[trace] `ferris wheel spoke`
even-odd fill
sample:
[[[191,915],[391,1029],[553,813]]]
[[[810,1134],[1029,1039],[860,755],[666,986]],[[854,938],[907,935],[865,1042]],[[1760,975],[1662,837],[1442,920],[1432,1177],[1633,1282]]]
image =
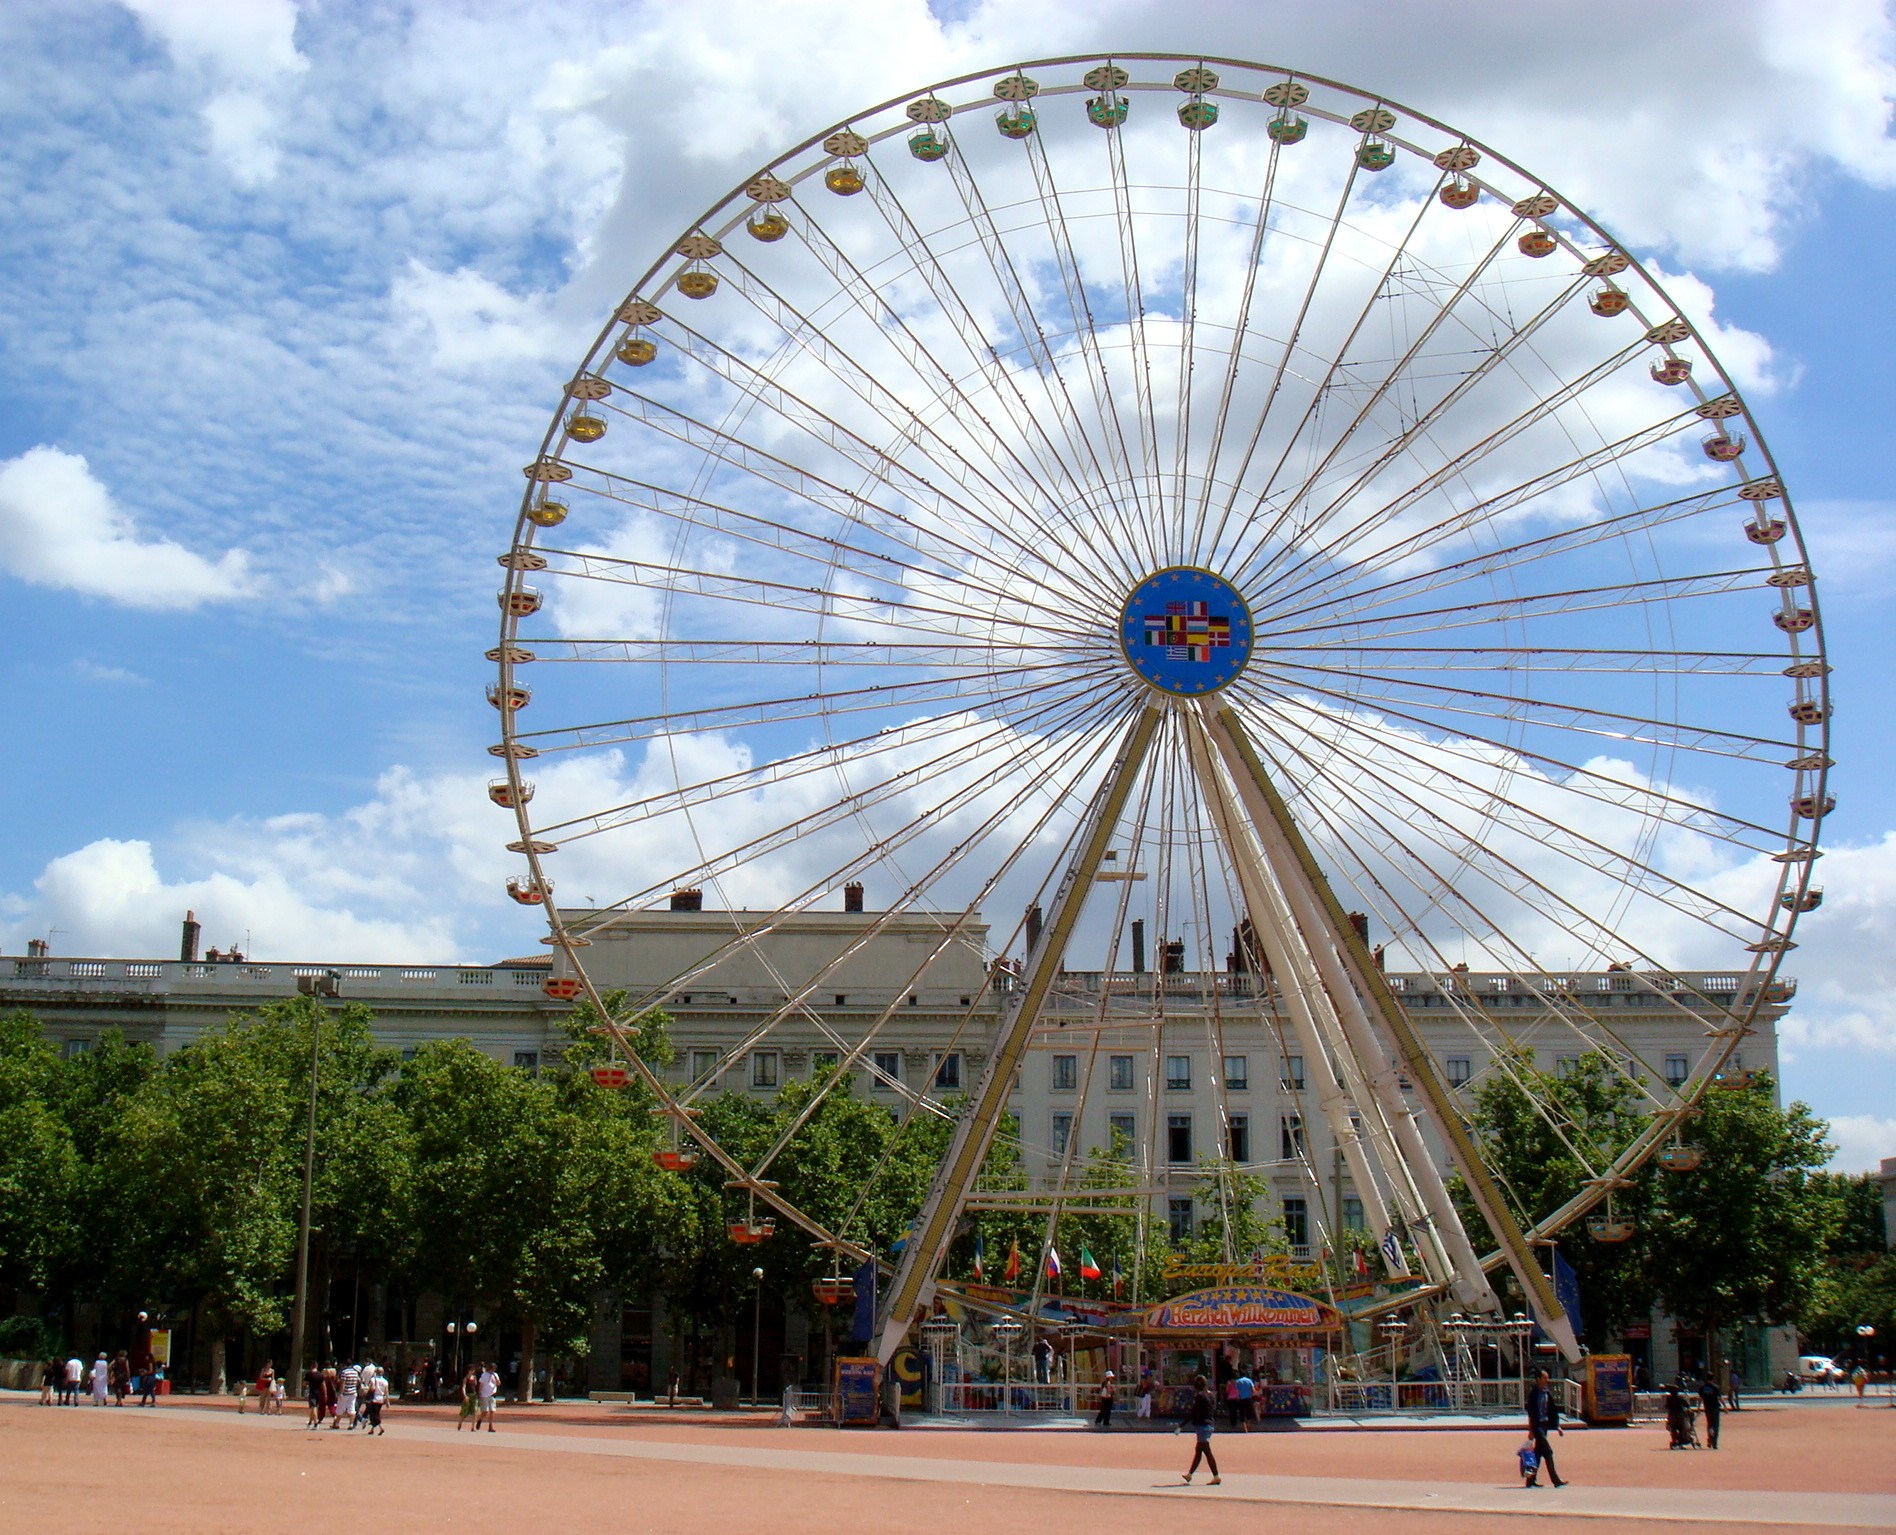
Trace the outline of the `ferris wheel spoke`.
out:
[[[1078,481],[1069,473],[1072,497],[1103,521],[1110,518],[1123,528],[1125,524],[1106,489],[1112,482],[1074,403],[1068,379],[1048,341],[1048,333],[1035,310],[1027,284],[1022,280],[1007,240],[1002,235],[964,155],[949,132],[950,152],[946,159],[951,180],[973,227],[996,282],[996,289],[1008,306],[1016,329],[1040,379],[1069,448],[1080,461]],[[1130,582],[1138,574],[1121,558],[1121,569]],[[1090,484],[1083,478],[1088,465],[1092,475]]]
[[[1460,646],[1355,646],[1348,652],[1353,662],[1385,672],[1474,670],[1490,674],[1498,672],[1601,672],[1641,675],[1767,676],[1780,673],[1785,659],[1782,653],[1727,651],[1716,652],[1663,649],[1640,650],[1497,644]],[[1304,655],[1334,660],[1340,652],[1328,645],[1272,646],[1271,655],[1286,666],[1305,666]]]
[[[1493,785],[1473,781],[1415,757],[1408,760],[1379,741],[1376,761],[1356,765],[1355,784],[1373,784],[1377,791],[1366,800],[1333,777],[1324,780],[1326,794],[1347,794],[1369,815],[1427,816],[1409,827],[1444,855],[1451,855],[1460,874],[1482,880],[1570,933],[1610,952],[1606,937],[1624,945],[1624,937],[1553,885],[1492,848],[1472,845],[1468,826],[1443,812],[1444,799],[1483,824],[1504,826],[1537,852],[1552,852],[1588,874],[1602,876],[1729,939],[1743,943],[1757,931],[1755,920],[1633,856],[1566,829],[1557,820],[1499,792]],[[1474,905],[1466,890],[1457,890],[1456,899]]]
[[[1438,424],[1480,384],[1492,378],[1563,307],[1571,294],[1563,294],[1509,336],[1504,344],[1481,352],[1477,361],[1438,401],[1418,414],[1415,420],[1380,446],[1373,457],[1323,506],[1283,539],[1284,549],[1302,549],[1306,540],[1352,502],[1385,469],[1420,442],[1428,440]],[[1372,408],[1382,399],[1434,330],[1432,326],[1401,360],[1336,441],[1326,459],[1283,504],[1286,513],[1317,489],[1318,476],[1333,462],[1348,436],[1360,429]],[[1340,534],[1305,555],[1299,565],[1331,557],[1373,523],[1379,512],[1373,509]],[[1642,340],[1630,344],[1596,368],[1603,378],[1618,370],[1647,343]],[[1466,294],[1466,286],[1457,291],[1450,303]],[[1498,247],[1484,259],[1484,267],[1498,252]],[[1445,321],[1450,313],[1446,307],[1437,318]],[[1271,566],[1264,566],[1264,575],[1271,575]]]
[[[1267,543],[1281,535],[1284,545],[1297,546],[1357,490],[1416,441],[1426,437],[1437,421],[1529,340],[1545,320],[1563,304],[1565,295],[1510,335],[1502,345],[1483,348],[1474,367],[1447,390],[1444,396],[1401,432],[1377,446],[1368,465],[1360,469],[1343,492],[1289,533],[1281,531],[1344,452],[1444,327],[1463,322],[1456,307],[1473,292],[1509,243],[1508,231],[1485,251],[1391,364],[1381,379],[1364,395],[1354,415],[1332,437],[1328,449],[1291,492],[1282,497],[1264,539]],[[1283,463],[1258,493],[1257,506],[1263,508]],[[1352,332],[1331,372],[1333,379],[1357,334]]]
[[[981,528],[1015,553],[1043,567],[1057,582],[1066,578],[1067,571],[1046,553],[987,517],[978,504],[983,498],[992,503],[1002,495],[998,487],[988,483],[984,495],[954,479],[956,464],[927,459],[938,472],[932,477],[906,465],[895,453],[868,440],[696,332],[680,325],[676,327],[686,337],[680,349],[789,425],[843,457],[891,491],[928,510],[934,527]],[[900,429],[897,445],[921,449],[925,429],[917,417]],[[950,495],[936,486],[937,478],[949,479],[960,495]],[[971,556],[989,553],[961,546],[961,552]],[[938,532],[934,536],[944,544],[949,541]]]
[[[1338,631],[1358,631],[1373,625],[1378,636],[1394,637],[1491,624],[1501,619],[1517,620],[1640,605],[1668,604],[1762,587],[1766,570],[1754,568],[1681,577],[1664,577],[1615,585],[1498,597],[1440,608],[1419,609],[1372,617],[1367,605],[1327,622],[1310,623],[1273,630],[1267,638],[1274,640],[1285,635],[1312,635]]]
[[[1329,598],[1356,612],[1369,596],[1390,600],[1397,592],[1406,597],[1524,568],[1541,561],[1573,555],[1599,544],[1642,534],[1739,504],[1728,485],[1666,501],[1643,505],[1626,512],[1481,551],[1404,576],[1339,592],[1351,578],[1373,569],[1402,564],[1448,536],[1431,537],[1435,530],[1311,578],[1305,585],[1277,595],[1271,609],[1307,606],[1311,598]],[[1463,513],[1449,521],[1462,522]]]
[[[1272,140],[1267,155],[1262,189],[1258,200],[1249,251],[1241,281],[1241,291],[1206,451],[1190,546],[1210,552],[1219,548],[1219,539],[1206,540],[1210,506],[1243,358],[1244,344],[1250,325],[1263,249],[1273,207],[1282,145]],[[1186,385],[1181,385],[1181,398],[1189,398]],[[1192,263],[1194,292],[1196,284],[1196,262]],[[1183,479],[1181,470],[1180,494],[1183,501]]]
[[[1172,557],[1181,560],[1189,558],[1195,547],[1187,528],[1190,497],[1188,481],[1193,413],[1193,380],[1196,362],[1197,297],[1202,189],[1202,133],[1187,134],[1187,174],[1184,243],[1180,289],[1180,339],[1176,382],[1177,420],[1174,438],[1171,499],[1178,518],[1178,541]],[[1242,336],[1242,319],[1234,334]]]
[[[969,640],[910,641],[714,640],[540,637],[522,635],[519,642],[533,648],[535,664],[603,663],[637,665],[677,665],[782,667],[807,665],[852,668],[861,666],[950,672],[991,668],[999,656],[1018,656],[1023,648],[1017,643]],[[1037,653],[1097,655],[1098,642],[1075,640],[1066,643],[1036,641],[1031,648]]]
[[[1305,568],[1348,546],[1349,538],[1372,525],[1391,524],[1430,497],[1444,494],[1455,481],[1464,480],[1483,462],[1543,422],[1559,421],[1559,411],[1581,399],[1586,389],[1608,377],[1612,369],[1597,368],[1536,401],[1484,437],[1444,459],[1390,499],[1368,509],[1351,533],[1315,550],[1301,551],[1287,568],[1277,568],[1284,551],[1273,551],[1260,539],[1247,559],[1272,572],[1273,581],[1288,581]],[[1601,472],[1688,429],[1695,418],[1690,411],[1680,411],[1581,453],[1565,462],[1474,502],[1416,533],[1405,535],[1400,545],[1415,554],[1457,533],[1464,535],[1570,483]],[[1372,552],[1369,559],[1387,558],[1380,549]]]
[[[888,709],[988,695],[990,703],[1030,694],[1030,687],[1001,688],[994,685],[1003,679],[1021,680],[1022,673],[1059,670],[1056,662],[1037,667],[1003,667],[992,674],[884,685],[782,697],[517,733],[517,739],[536,744],[542,753],[619,744],[659,736],[715,733],[742,725],[775,724],[797,719]],[[1123,692],[1113,673],[1104,666],[1075,680]]]
[[[928,242],[915,227],[890,185],[879,176],[870,181],[872,201],[897,239],[909,262],[931,291],[977,369],[1025,439],[1038,438],[1044,449],[1031,450],[1038,463],[1059,467],[1053,478],[1068,482],[1067,496],[1098,511],[1094,499],[1100,492],[1075,479],[1073,469],[1051,440],[1021,387],[1016,371],[1007,367]],[[859,282],[848,291],[859,303],[880,303],[878,285],[869,281],[815,222],[810,223],[805,243],[834,265],[856,272]],[[1045,372],[1035,367],[1050,406],[1072,445],[1077,442],[1091,452],[1082,427],[1063,407],[1070,405],[1062,389],[1057,395]],[[948,370],[928,357],[929,372],[920,375],[935,388],[931,375],[941,377],[970,411],[974,407]],[[1060,505],[1066,499],[1041,486],[1047,506]],[[914,339],[905,317],[896,316],[904,334]],[[926,347],[916,340],[916,347],[927,357]],[[1037,339],[1041,334],[1037,325],[1031,335]]]
[[[1093,399],[1095,416],[1107,441],[1107,458],[1113,462],[1113,476],[1126,486],[1130,514],[1117,520],[1129,539],[1129,547],[1140,549],[1151,566],[1162,564],[1162,555],[1152,535],[1157,509],[1143,507],[1139,493],[1139,478],[1100,339],[1091,303],[1062,206],[1059,188],[1039,134],[1034,134],[1025,143],[1045,227],[1049,236],[1075,338],[1082,353],[1083,368]],[[1118,510],[1119,498],[1107,493],[1106,503]]]
[[[1346,176],[1296,312],[1274,366],[1269,371],[1270,383],[1235,471],[1225,480],[1230,489],[1219,512],[1218,529],[1206,548],[1221,549],[1255,457],[1260,448],[1286,381],[1292,374],[1292,364],[1303,338],[1315,300],[1356,187],[1357,171],[1354,161]],[[1216,478],[1216,460],[1207,463],[1207,480]],[[1234,561],[1226,561],[1231,568],[1242,568]]]
[[[1498,730],[1508,723],[1737,760],[1774,761],[1797,749],[1794,741],[1775,740],[1681,721],[1665,721],[1591,705],[1390,675],[1352,665],[1327,665],[1283,662],[1285,667],[1302,675],[1332,679],[1336,686],[1311,683],[1333,698],[1347,697],[1358,703],[1389,703],[1456,719],[1479,719]]]
[[[548,578],[621,585],[781,611],[802,611],[898,632],[908,631],[936,641],[994,625],[1029,636],[1044,634],[1059,643],[1071,638],[1074,626],[1070,616],[1023,596],[987,614],[976,608],[914,601],[898,597],[852,594],[712,570],[686,568],[592,550],[567,550],[548,547],[541,552],[571,562],[564,566],[548,566],[541,574]],[[1028,614],[1044,612],[1049,620],[1041,623]],[[1026,638],[1023,649],[1036,643]]]
[[[1116,127],[1105,134],[1109,173],[1115,206],[1126,326],[1130,347],[1129,363],[1133,387],[1133,410],[1141,469],[1146,477],[1150,503],[1148,514],[1163,528],[1165,499],[1158,441],[1158,425],[1153,398],[1150,355],[1132,199],[1121,132]],[[1159,558],[1167,563],[1184,558],[1183,551],[1173,554],[1159,545]],[[1197,165],[1195,154],[1191,168],[1195,182]],[[1195,146],[1198,135],[1189,137]],[[1187,407],[1181,399],[1181,412]]]
[[[1482,736],[1465,728],[1446,736],[1436,723],[1387,702],[1376,711],[1379,718],[1413,726],[1432,751],[1459,757],[1475,766],[1493,768],[1493,751],[1500,751],[1551,774],[1560,774],[1562,789],[1621,813],[1631,809],[1679,828],[1701,832],[1752,853],[1772,851],[1781,844],[1781,831],[1737,818],[1707,803],[1683,798],[1517,742]],[[1305,686],[1298,690],[1329,697],[1340,707],[1324,715],[1328,722],[1381,741],[1381,735],[1356,717],[1357,702],[1351,695]],[[1275,688],[1245,689],[1244,697],[1268,698],[1278,705],[1298,703],[1297,695]],[[1762,847],[1744,839],[1751,835],[1763,839]]]
[[[636,392],[622,389],[608,407],[710,455],[733,469],[765,481],[849,522],[887,534],[892,526],[918,527],[916,521],[787,459],[759,450],[731,435]],[[957,525],[948,502],[920,494],[908,497],[942,523]],[[1043,567],[1058,580],[1061,574],[1051,565]],[[901,496],[910,494],[889,484]]]

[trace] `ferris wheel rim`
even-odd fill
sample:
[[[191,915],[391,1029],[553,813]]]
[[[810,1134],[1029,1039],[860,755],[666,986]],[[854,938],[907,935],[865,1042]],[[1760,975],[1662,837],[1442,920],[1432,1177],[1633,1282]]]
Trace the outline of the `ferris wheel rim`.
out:
[[[1170,53],[1101,54],[1086,53],[1026,61],[1014,67],[1017,72],[1107,60],[1212,64],[1286,77],[1374,102],[1459,141],[1557,199],[1561,214],[1581,224],[1611,250],[1627,256],[1626,270],[1637,274],[1650,292],[1670,302],[1665,288],[1633,254],[1594,219],[1546,183],[1488,146],[1419,111],[1346,83],[1278,66],[1239,59]],[[1600,1178],[1609,1180],[1639,1167],[1697,1103],[1715,1074],[1735,1050],[1742,1031],[1727,1044],[1715,1063],[1695,1071],[1687,1086],[1688,1096],[1667,1113],[1650,1117],[1648,1126]],[[960,75],[896,96],[830,126],[767,163],[758,174],[770,174],[792,163],[833,133],[884,114],[919,94],[929,96],[993,78],[1000,71],[987,69]],[[1748,973],[1750,1002],[1745,1022],[1755,1019],[1776,976],[1799,914],[1794,908],[1778,919],[1774,900],[1771,919],[1763,925],[1767,937],[1780,936],[1785,945],[1759,954]],[[1758,423],[1703,332],[1693,326],[1690,337],[1729,392],[1751,434],[1750,442],[1768,476],[1776,478],[1776,465]],[[1799,721],[1797,749],[1826,759],[1810,780],[1815,797],[1825,795],[1829,732],[1827,679],[1821,671],[1809,692],[1824,709],[1811,739]],[[570,933],[551,900],[547,903],[552,945],[566,951],[595,1005],[603,1006],[574,951],[583,944],[584,933]],[[719,229],[719,238],[739,221],[741,209],[720,225],[718,214],[735,206],[755,177],[747,177],[686,230]],[[1604,1188],[1571,1201],[1535,1230],[1550,1232],[1576,1220],[1606,1194]],[[530,817],[523,802],[515,810],[533,879],[547,884]],[[536,462],[563,463],[566,444],[561,435],[563,408],[553,416]],[[575,383],[591,374],[621,322],[616,317],[607,322],[574,375]],[[1824,654],[1821,612],[1815,587],[1806,586],[1801,594],[1814,616],[1809,635],[1810,655],[1820,665]],[[1792,549],[1808,569],[1808,554],[1787,489],[1778,496]],[[675,257],[669,247],[632,288],[628,297],[663,293],[659,275]],[[516,615],[504,611],[501,625],[502,687],[512,680],[508,649],[516,643],[520,622]],[[525,516],[538,487],[530,483],[523,497],[513,542],[516,550],[535,546],[535,531]],[[511,714],[502,713],[502,743],[509,749],[530,742]],[[1816,826],[1808,839],[1799,836],[1795,819],[1784,839],[1787,851],[1816,843]],[[510,751],[504,758],[509,779],[518,784],[521,758]],[[1086,87],[1061,85],[1044,88],[1047,96],[1074,94]],[[1256,98],[1221,88],[1204,94],[1249,101]],[[509,568],[507,590],[525,585],[521,570]],[[653,1087],[667,1107],[674,1103],[668,1087],[654,1080]],[[1164,90],[1161,85],[1127,81],[1124,90]],[[623,1030],[613,1029],[614,1039],[630,1054]],[[1769,551],[1775,568],[1786,567],[1774,545]],[[1793,661],[1801,661],[1804,653],[1793,635]],[[805,179],[820,169],[820,162],[805,169],[797,180]],[[1416,154],[1423,151],[1390,135],[1392,141]],[[875,137],[884,138],[905,130],[898,125]],[[1705,404],[1703,388],[1695,381],[1691,387]],[[783,1206],[785,1213],[802,1221],[800,1213]]]

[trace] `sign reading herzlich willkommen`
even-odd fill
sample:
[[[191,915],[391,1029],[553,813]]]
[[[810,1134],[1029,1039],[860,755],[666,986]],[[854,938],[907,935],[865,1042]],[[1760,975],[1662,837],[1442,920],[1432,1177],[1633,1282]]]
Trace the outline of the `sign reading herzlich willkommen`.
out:
[[[1337,1312],[1312,1298],[1289,1291],[1259,1285],[1230,1285],[1197,1290],[1172,1299],[1148,1311],[1145,1323],[1146,1328],[1199,1332],[1294,1331],[1329,1331],[1341,1325]]]

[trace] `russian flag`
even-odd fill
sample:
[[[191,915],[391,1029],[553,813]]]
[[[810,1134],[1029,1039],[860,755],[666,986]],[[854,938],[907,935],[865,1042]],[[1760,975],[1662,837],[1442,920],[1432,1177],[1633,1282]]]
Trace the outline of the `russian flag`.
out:
[[[1062,1270],[1061,1260],[1056,1247],[1049,1245],[1046,1262],[1046,1277],[1051,1280],[1060,1277]]]

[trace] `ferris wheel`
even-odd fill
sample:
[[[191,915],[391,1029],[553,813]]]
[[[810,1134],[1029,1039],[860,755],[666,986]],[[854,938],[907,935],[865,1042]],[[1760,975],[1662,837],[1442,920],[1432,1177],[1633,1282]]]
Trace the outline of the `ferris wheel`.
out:
[[[879,892],[863,935],[905,930],[919,975],[971,946],[995,985],[959,1001],[987,1051],[979,1081],[905,1087],[908,1111],[953,1115],[955,1136],[886,1293],[885,1354],[940,1284],[939,1265],[1032,1034],[1056,1006],[1093,1008],[1093,1038],[1166,1024],[1165,987],[1124,987],[1130,919],[1150,922],[1174,971],[1261,975],[1272,1026],[1297,1045],[1358,1195],[1406,1232],[1434,1289],[1480,1310],[1494,1299],[1422,1131],[1453,1159],[1550,1333],[1573,1339],[1527,1247],[1580,1218],[1656,1153],[1679,1158],[1679,1126],[1768,1004],[1798,913],[1812,908],[1830,707],[1813,579],[1785,491],[1738,389],[1697,328],[1630,252],[1530,171],[1424,114],[1350,86],[1262,63],[1148,54],[1050,59],[944,81],[868,108],[785,152],[707,209],[634,284],[574,373],[531,463],[500,590],[498,801],[517,818],[515,899],[544,906],[575,987],[602,1001],[594,938],[684,886],[733,916],[720,945],[631,998],[626,1015],[678,1001],[714,963],[744,953],[783,982],[746,1027],[747,1046],[815,1026],[831,1043],[815,1091],[840,1091],[904,1025],[905,984],[871,1009],[828,1009],[834,966],[783,971],[772,944],[853,882]],[[1446,1029],[1504,1073],[1527,1051],[1596,1052],[1638,1090],[1646,1127],[1624,1148],[1571,1147],[1591,1176],[1562,1208],[1510,1210],[1435,1063]],[[668,1115],[754,1199],[846,1251],[854,1240],[781,1197],[762,1158],[721,1146],[694,1121],[695,1088],[653,1073],[626,1049]],[[1577,974],[1612,970],[1708,1036],[1689,1072],[1664,1071]],[[1431,977],[1429,1039],[1396,978]]]

